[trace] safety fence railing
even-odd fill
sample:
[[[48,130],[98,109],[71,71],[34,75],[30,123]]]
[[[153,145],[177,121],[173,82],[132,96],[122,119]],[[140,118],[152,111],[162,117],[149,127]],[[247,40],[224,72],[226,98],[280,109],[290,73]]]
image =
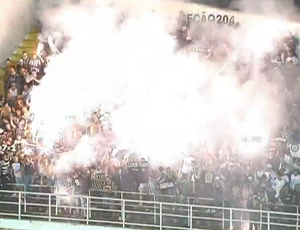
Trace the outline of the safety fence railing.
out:
[[[216,204],[213,199],[209,198],[197,197],[185,197],[179,196],[161,195],[143,194],[135,192],[121,191],[93,190],[89,190],[90,204],[94,206],[101,206],[108,207],[112,205],[109,203],[107,204],[104,199],[106,198],[126,200],[130,201],[131,200],[135,201],[140,200],[140,204],[136,202],[130,203],[127,205],[134,209],[141,206],[141,202],[143,209],[151,208],[151,209],[154,214],[153,220],[157,221],[157,214],[158,210],[157,206],[149,207],[148,208],[148,204],[143,201],[156,202],[169,203],[184,204],[197,205],[214,206],[216,205],[224,207],[224,202],[222,203],[219,202]],[[281,216],[277,217],[273,215],[274,221],[272,222],[284,223],[293,225],[295,222],[298,223],[299,216],[289,215],[287,213],[298,214],[299,212],[299,207],[295,205],[271,204],[264,204],[260,206],[260,210],[265,211],[272,211],[283,212],[287,214],[286,216]],[[30,187],[30,192],[45,193],[53,193],[56,191],[56,187],[52,186],[32,185]],[[221,225],[223,229],[226,225],[225,219],[228,218],[228,212],[224,210],[220,210],[218,214],[222,217]],[[260,215],[255,217],[259,222],[260,229],[262,227],[263,220],[267,218],[262,212]],[[55,213],[57,214],[59,210],[60,199],[55,199],[54,203],[55,207]],[[49,198],[40,196],[35,199],[40,201],[38,202],[44,202]],[[24,185],[11,185],[15,188],[24,191]],[[242,216],[239,218],[244,218],[248,216],[247,213],[242,213]],[[24,209],[26,210],[27,205],[25,200],[24,205]],[[207,210],[205,214],[210,213],[211,210]]]
[[[255,225],[261,229],[293,229],[298,230],[298,213],[258,210],[231,208],[203,205],[160,202],[156,201],[120,199],[105,197],[81,196],[62,194],[42,193],[38,193],[18,191],[10,191],[0,190],[0,218],[12,218],[36,220],[74,222],[81,224],[99,225],[99,224],[123,227],[145,227],[149,229],[244,229],[244,226]]]
[[[98,190],[94,190],[90,189],[88,194],[89,196],[102,197],[102,196],[123,199],[132,199],[136,200],[140,199],[141,194],[142,198],[150,201],[154,201],[170,203],[176,202],[188,204],[192,204],[211,205],[215,202],[213,198],[198,197],[198,196],[193,197],[189,196],[187,197],[171,195],[164,195],[160,194],[156,195],[136,192],[126,191],[118,191]],[[275,203],[267,203],[262,206],[262,210],[275,210],[279,211],[288,210],[288,212],[298,212],[298,205],[287,205],[278,203],[274,204]],[[30,188],[30,192],[42,192],[42,193],[46,192],[53,193],[57,187],[53,186],[39,185],[33,184],[29,186]],[[25,191],[25,186],[22,184],[10,184],[10,187],[15,189],[19,191]]]
[[[274,214],[270,216],[272,222],[274,226],[281,226],[282,222],[286,224],[286,227],[290,227],[291,228],[296,226],[294,225],[298,225],[294,228],[298,230],[299,216],[299,206],[295,205],[290,205],[278,203],[269,203],[265,204],[261,204],[260,209],[274,213]],[[260,221],[261,223],[264,219],[268,218],[265,214],[264,212],[260,217]],[[282,212],[286,214],[284,215],[279,215],[275,214],[278,212]],[[262,225],[260,223],[260,229],[262,229]],[[295,214],[297,215],[295,217],[294,213]]]
[[[177,202],[175,203],[196,204],[209,205],[213,205],[214,199],[210,198],[198,197],[186,197],[171,195],[165,195],[159,194],[157,195],[144,193],[125,191],[119,191],[97,190],[89,190],[89,196],[100,197],[108,197],[113,198],[133,200],[137,200],[141,199],[143,200],[163,202],[170,203]],[[55,192],[56,188],[55,186],[35,185],[29,185],[29,192],[47,193],[51,193]],[[25,191],[25,186],[22,184],[10,184],[10,188],[14,188],[16,190],[21,191]]]
[[[172,195],[168,195],[156,194],[158,195],[142,193],[125,191],[117,191],[95,190],[89,190],[89,196],[102,197],[112,197],[121,199],[136,200],[142,199],[143,200],[162,202],[171,203],[175,203],[173,202],[179,203],[192,204],[196,204],[213,205],[214,199],[210,198],[198,197],[185,197]]]

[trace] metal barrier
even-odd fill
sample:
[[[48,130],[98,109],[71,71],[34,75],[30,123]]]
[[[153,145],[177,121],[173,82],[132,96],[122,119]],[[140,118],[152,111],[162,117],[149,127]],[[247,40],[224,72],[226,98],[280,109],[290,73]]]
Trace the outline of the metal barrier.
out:
[[[144,193],[135,192],[121,191],[113,191],[113,192],[105,190],[89,190],[89,196],[98,197],[106,197],[122,199],[131,200],[138,200],[142,198],[142,200],[155,201],[169,203],[177,202],[175,203],[193,204],[210,205],[214,205],[214,199],[210,198],[198,197],[184,197],[186,198],[176,196],[166,195],[156,195]],[[30,192],[45,193],[52,193],[54,192],[56,187],[54,186],[36,185],[30,185]],[[25,191],[25,188],[23,184],[9,184],[15,188],[15,190],[21,191]]]
[[[268,203],[269,204],[265,204],[261,205],[261,209],[264,210],[272,212],[274,211],[277,212],[283,212],[287,214],[283,216],[279,216],[274,213],[275,214],[271,216],[272,220],[272,222],[277,223],[289,225],[290,227],[296,225],[297,225],[296,228],[298,230],[299,216],[299,207],[295,205],[278,204]],[[263,219],[267,218],[264,214],[260,217]],[[295,214],[297,214],[295,219],[294,213]]]
[[[185,198],[166,195],[160,195],[142,194],[134,192],[120,191],[109,191],[89,190],[90,203],[94,206],[102,206],[106,207],[110,205],[110,203],[105,202],[105,198],[128,200],[127,206],[133,209],[139,208],[141,203],[144,209],[151,208],[154,213],[154,220],[157,221],[157,215],[156,215],[158,211],[157,206],[149,207],[148,208],[148,204],[143,201],[183,204],[212,206],[215,205],[213,199],[197,197],[198,198],[190,197]],[[297,214],[296,218],[287,214],[291,213],[299,213],[299,208],[295,205],[271,204],[265,204],[261,206],[261,210],[268,211],[273,211],[282,212],[286,213],[286,216],[274,216],[274,221],[278,221],[280,223],[286,223],[292,225],[299,222],[299,218]],[[49,193],[54,192],[55,187],[44,186],[40,185],[31,185],[30,192],[45,193]],[[225,218],[228,218],[228,212],[222,210],[220,214],[222,217],[222,228],[226,227]],[[58,214],[60,201],[57,198],[54,202],[55,206],[55,213]],[[40,196],[35,199],[42,203],[49,198],[44,196]],[[262,219],[266,219],[268,217],[260,214],[259,219],[261,229],[262,227]],[[245,218],[249,214],[245,213],[236,213],[235,216],[241,215],[240,218]],[[27,206],[25,201],[24,206],[25,211]],[[21,185],[20,190],[24,191]],[[133,200],[132,204],[128,201]],[[222,205],[224,208],[224,202]],[[139,200],[139,203],[136,202]]]
[[[176,196],[166,195],[158,195],[142,193],[135,192],[121,191],[112,191],[114,192],[103,190],[89,190],[89,196],[102,197],[111,197],[120,199],[133,200],[138,200],[142,198],[142,200],[155,201],[159,202],[172,203],[174,202],[179,203],[192,204],[213,205],[214,203],[214,199],[210,198],[196,197],[187,197],[185,198]]]
[[[161,202],[120,199],[103,197],[81,196],[70,196],[63,194],[34,193],[18,191],[6,191],[0,190],[0,218],[9,218],[52,221],[74,222],[79,224],[100,225],[106,225],[132,228],[141,227],[145,227],[148,229],[219,229],[244,229],[245,225],[253,224],[267,230],[276,229],[293,229],[298,230],[298,213],[293,213],[258,210],[252,210],[201,205],[191,205]],[[289,223],[280,221],[288,219]]]

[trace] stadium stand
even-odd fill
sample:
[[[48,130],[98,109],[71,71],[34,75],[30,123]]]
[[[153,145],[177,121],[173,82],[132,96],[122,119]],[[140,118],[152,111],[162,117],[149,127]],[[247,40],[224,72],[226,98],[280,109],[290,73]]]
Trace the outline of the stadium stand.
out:
[[[26,36],[19,46],[12,55],[12,56],[7,58],[11,61],[7,62],[6,61],[6,66],[2,67],[0,70],[1,83],[0,88],[0,95],[4,95],[5,90],[4,89],[4,83],[6,79],[8,72],[9,65],[10,66],[14,66],[16,67],[23,54],[23,52],[27,52],[28,55],[31,56],[37,51],[37,47],[39,42],[38,37],[40,30],[39,28],[33,28],[31,32],[27,35]]]
[[[139,167],[130,167],[126,154],[119,153],[114,159],[111,154],[114,148],[107,146],[111,150],[106,156],[100,155],[97,163],[83,169],[74,167],[72,172],[60,175],[54,174],[55,156],[69,151],[65,138],[57,141],[50,153],[43,154],[29,129],[33,118],[27,115],[30,110],[30,99],[29,88],[38,85],[47,64],[46,57],[54,53],[47,44],[43,44],[45,56],[35,57],[38,44],[38,30],[34,29],[23,41],[1,72],[3,79],[1,107],[1,148],[2,158],[0,163],[1,179],[0,202],[0,217],[52,221],[67,221],[88,224],[130,227],[141,227],[147,229],[243,229],[247,226],[250,230],[252,225],[257,229],[298,229],[300,187],[299,170],[291,167],[300,165],[296,158],[291,166],[287,162],[280,164],[282,160],[292,158],[289,145],[298,145],[299,135],[291,122],[278,128],[276,136],[270,141],[271,147],[261,154],[259,159],[251,161],[244,159],[229,149],[226,157],[206,154],[207,146],[202,146],[200,155],[184,158],[179,167],[151,167],[138,157],[131,158]],[[297,63],[285,56],[289,50],[292,54],[298,46],[292,35],[285,38],[285,48],[277,53],[279,61],[274,66],[270,61],[271,71],[266,74],[274,75],[275,70],[289,77],[297,67]],[[108,115],[102,112],[100,108],[90,115],[88,127],[75,127],[73,131],[78,134],[111,133]],[[287,106],[291,106],[298,98],[288,93]],[[291,114],[291,120],[296,119],[296,114]],[[179,28],[178,33],[184,32]],[[186,37],[183,44],[187,44]]]

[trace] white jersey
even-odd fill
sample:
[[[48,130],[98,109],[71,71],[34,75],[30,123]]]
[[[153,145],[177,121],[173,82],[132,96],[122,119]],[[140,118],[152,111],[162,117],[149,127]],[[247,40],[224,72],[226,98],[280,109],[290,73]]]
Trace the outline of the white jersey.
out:
[[[291,179],[290,184],[291,189],[294,189],[296,185],[300,185],[300,175],[296,175],[295,177],[295,175],[291,175]]]
[[[186,157],[183,162],[182,171],[182,173],[186,174],[190,174],[191,171],[193,167],[193,163],[194,159],[193,157]]]
[[[18,90],[17,89],[13,90],[12,88],[10,89],[9,90],[9,91],[12,97],[14,97],[14,98],[18,96]]]

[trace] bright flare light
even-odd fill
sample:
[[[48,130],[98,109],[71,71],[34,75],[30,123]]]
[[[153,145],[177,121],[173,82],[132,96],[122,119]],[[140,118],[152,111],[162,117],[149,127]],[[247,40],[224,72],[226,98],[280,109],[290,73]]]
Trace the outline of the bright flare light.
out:
[[[267,132],[262,122],[261,115],[261,109],[257,107],[253,108],[251,108],[248,112],[246,116],[246,120],[244,124],[241,124],[240,136],[242,140],[240,140],[239,146],[239,150],[241,153],[245,153],[245,156],[249,156],[249,153],[253,154],[258,153],[264,149],[262,148],[267,147],[269,134]],[[244,138],[248,139],[251,143],[245,143],[243,139]],[[257,136],[258,137],[262,139],[260,141],[256,140]]]
[[[94,150],[95,145],[92,141],[89,136],[83,136],[73,151],[66,153],[62,154],[56,164],[56,171],[59,173],[64,172],[62,173],[70,172],[73,165],[88,166],[96,159],[96,154]]]

